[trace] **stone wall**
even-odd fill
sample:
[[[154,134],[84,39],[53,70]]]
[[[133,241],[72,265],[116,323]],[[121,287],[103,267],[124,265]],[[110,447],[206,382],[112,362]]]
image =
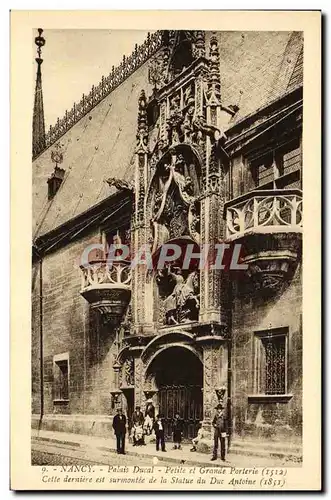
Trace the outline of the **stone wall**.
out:
[[[44,394],[44,414],[51,414],[108,414],[112,411],[110,393],[114,376],[112,367],[117,348],[114,344],[115,333],[109,326],[101,324],[97,316],[91,313],[87,301],[80,295],[81,283],[81,272],[79,268],[79,258],[84,248],[90,243],[99,241],[99,235],[92,234],[76,242],[71,243],[44,258],[42,266],[43,322]],[[40,413],[40,376],[39,283],[39,264],[35,264],[33,270],[34,285],[33,290],[32,311],[32,413]],[[69,352],[69,402],[54,403],[53,380],[53,356]]]
[[[284,286],[284,289],[274,296],[267,298],[263,294],[247,295],[238,293],[238,287],[233,302],[232,385],[233,425],[235,434],[243,437],[248,435],[256,437],[278,439],[294,438],[301,435],[302,427],[302,345],[301,314],[302,303],[301,270],[299,265],[290,284]],[[277,403],[273,402],[249,402],[249,395],[254,392],[254,333],[261,331],[280,327],[288,327],[287,392],[291,396],[288,402]]]

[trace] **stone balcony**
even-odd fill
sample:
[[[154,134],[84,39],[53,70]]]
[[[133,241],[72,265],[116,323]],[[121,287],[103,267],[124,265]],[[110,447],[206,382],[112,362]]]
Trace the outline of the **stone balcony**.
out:
[[[131,292],[131,273],[130,262],[124,261],[107,262],[106,260],[98,260],[90,262],[88,266],[81,266],[82,276],[82,287],[80,293],[89,303],[92,309],[97,310],[101,315],[114,322],[121,320],[130,300]]]
[[[242,262],[248,264],[248,275],[258,283],[259,287],[270,288],[277,288],[279,284],[289,277],[298,262],[301,251],[302,217],[302,192],[297,189],[286,189],[282,190],[256,190],[225,203],[226,233],[226,239],[228,243],[240,243],[242,247]]]
[[[238,238],[246,234],[259,233],[292,232],[302,232],[302,192],[297,189],[282,190],[252,191],[225,204],[226,216],[226,235],[228,240]]]

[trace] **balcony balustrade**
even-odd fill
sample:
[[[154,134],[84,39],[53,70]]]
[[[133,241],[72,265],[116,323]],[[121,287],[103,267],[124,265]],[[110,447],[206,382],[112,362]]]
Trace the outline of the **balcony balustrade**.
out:
[[[230,201],[225,204],[226,230],[226,238],[228,242],[238,243],[242,245],[241,254],[243,263],[248,264],[247,275],[257,287],[265,291],[267,289],[276,291],[283,282],[290,280],[298,263],[301,250],[302,216],[302,192],[297,189],[287,189],[283,190],[256,190]]]
[[[302,232],[302,194],[300,190],[296,189],[288,190],[283,190],[253,191],[231,201],[225,204],[226,216],[226,233],[227,239],[234,239],[250,233]]]
[[[109,320],[117,321],[121,319],[129,302],[131,293],[131,273],[130,262],[124,261],[107,262],[106,260],[98,260],[89,263],[87,266],[81,266],[82,274],[82,288],[80,293],[89,303],[92,309],[96,310],[101,314],[107,316]]]

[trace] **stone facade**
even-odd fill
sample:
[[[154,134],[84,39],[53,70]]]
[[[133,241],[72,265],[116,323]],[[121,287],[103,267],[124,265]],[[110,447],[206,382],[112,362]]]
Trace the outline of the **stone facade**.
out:
[[[85,211],[78,212],[66,207],[57,225],[53,207],[65,203],[66,177],[51,203],[43,229],[43,213],[35,214],[37,231],[34,246],[32,317],[32,412],[48,428],[103,434],[117,405],[121,405],[129,415],[137,403],[144,409],[149,398],[169,420],[175,411],[182,412],[188,422],[187,439],[194,436],[201,421],[208,436],[215,405],[220,402],[226,409],[232,438],[297,439],[301,437],[302,377],[301,286],[301,254],[302,82],[294,83],[293,73],[300,74],[301,36],[296,33],[216,33],[168,31],[163,33],[161,45],[141,67],[121,85],[91,111],[91,122],[99,122],[102,131],[105,126],[101,116],[109,103],[117,109],[129,88],[135,95],[135,107],[130,93],[125,139],[111,145],[119,151],[128,148],[123,155],[128,174],[123,180],[122,171],[110,172],[109,184],[119,190],[107,198],[104,191],[97,205],[93,185],[83,194]],[[81,255],[88,245],[105,243],[117,230],[117,236],[130,233],[131,259],[144,245],[155,257],[164,243],[191,244],[196,250],[209,243],[213,252],[218,242],[241,243],[248,270],[238,272],[194,266],[183,272],[178,262],[162,271],[146,269],[143,265],[134,266],[129,272],[125,261],[108,270],[103,258],[95,256],[91,270],[80,269]],[[98,151],[97,136],[85,137],[84,162],[96,154],[103,173],[105,157],[110,155],[106,140],[101,135],[102,155]],[[35,192],[41,197],[42,188],[37,185],[48,173],[40,174],[49,157],[47,149],[35,160],[36,180]],[[67,155],[76,165],[82,154],[69,150],[78,146],[67,144]],[[64,144],[82,125],[78,121],[61,140]],[[162,359],[176,360],[173,377],[169,366],[162,364]],[[263,54],[257,49],[263,41]],[[37,198],[36,209],[43,204]]]

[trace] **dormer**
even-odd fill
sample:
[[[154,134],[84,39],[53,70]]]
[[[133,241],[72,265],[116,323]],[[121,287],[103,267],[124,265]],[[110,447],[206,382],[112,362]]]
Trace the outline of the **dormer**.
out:
[[[48,185],[48,198],[49,200],[53,198],[59,189],[62,183],[64,178],[65,170],[57,166],[55,166],[54,171],[51,175],[47,181]]]

